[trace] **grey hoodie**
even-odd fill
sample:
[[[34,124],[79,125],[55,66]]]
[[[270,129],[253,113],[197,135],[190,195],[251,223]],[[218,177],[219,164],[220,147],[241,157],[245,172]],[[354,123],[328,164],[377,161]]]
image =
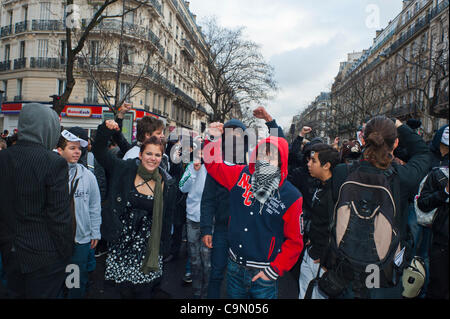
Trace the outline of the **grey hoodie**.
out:
[[[18,124],[18,140],[36,143],[44,146],[47,150],[51,150],[56,146],[59,139],[61,128],[59,118],[56,112],[48,106],[37,103],[24,104],[21,112],[20,112]]]

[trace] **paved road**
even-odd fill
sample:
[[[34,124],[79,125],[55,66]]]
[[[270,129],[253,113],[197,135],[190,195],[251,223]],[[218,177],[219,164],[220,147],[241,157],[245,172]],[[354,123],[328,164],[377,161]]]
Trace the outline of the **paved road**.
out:
[[[193,298],[192,290],[192,286],[184,284],[182,280],[184,274],[186,261],[186,250],[184,242],[181,248],[180,257],[168,263],[166,266],[161,286],[161,291],[156,294],[155,298],[170,299],[189,299]],[[103,283],[105,264],[105,256],[97,257],[97,266],[95,271],[92,275],[92,284],[87,298],[92,299],[109,299],[108,295],[103,291]],[[279,279],[279,299],[296,299],[298,295],[298,290],[296,281],[291,273],[285,273],[287,274]],[[222,297],[226,296],[225,284],[222,288]]]
[[[184,274],[186,261],[187,257],[185,243],[183,243],[181,248],[180,257],[168,263],[166,266],[160,290],[156,293],[155,298],[160,299],[189,299],[193,298],[192,290],[192,286],[184,284],[182,278]],[[106,255],[96,258],[97,262],[96,270],[90,275],[90,288],[86,299],[108,299],[112,298],[105,293],[103,285],[104,283],[104,275]],[[291,273],[287,273],[279,279],[279,299],[296,299],[298,295],[298,290],[296,281]],[[0,299],[5,298],[6,292],[0,282]],[[226,294],[225,283],[222,288],[222,297],[225,298]]]

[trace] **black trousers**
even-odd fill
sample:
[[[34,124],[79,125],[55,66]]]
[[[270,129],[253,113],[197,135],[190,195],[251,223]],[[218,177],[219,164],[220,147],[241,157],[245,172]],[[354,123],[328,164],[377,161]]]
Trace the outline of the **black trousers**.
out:
[[[133,284],[130,282],[116,283],[111,280],[105,280],[104,284],[105,292],[105,296],[109,299],[152,299],[154,292],[155,288],[156,280],[151,283],[145,284]]]
[[[48,265],[30,273],[21,273],[19,263],[14,253],[10,253],[4,261],[4,266],[6,274],[8,294],[10,298],[27,299],[56,299],[63,298],[63,291],[67,274],[65,271],[68,263],[62,261],[54,264]]]
[[[430,255],[430,267],[429,271],[430,275],[430,280],[427,292],[427,297],[434,299],[449,299],[449,252],[448,247],[440,246],[433,244],[431,248]]]

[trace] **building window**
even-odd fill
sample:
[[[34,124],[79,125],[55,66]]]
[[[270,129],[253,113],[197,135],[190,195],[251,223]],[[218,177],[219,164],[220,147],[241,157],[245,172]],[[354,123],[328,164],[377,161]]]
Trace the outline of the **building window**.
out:
[[[50,13],[51,3],[49,2],[42,2],[40,5],[40,19],[43,20],[50,20]]]
[[[130,102],[130,94],[131,88],[130,84],[126,83],[121,83],[120,86],[120,98],[121,100],[125,98],[125,102]]]
[[[38,40],[38,57],[43,57],[43,58],[47,57],[48,53],[48,40]]]
[[[21,41],[20,44],[20,49],[19,56],[22,60],[25,56],[25,41]]]
[[[58,79],[58,94],[59,96],[63,95],[64,92],[66,88],[66,80],[64,79]]]
[[[22,95],[23,83],[23,79],[17,79],[17,97],[18,99],[22,99]]]
[[[4,57],[4,61],[9,61],[10,59],[10,44],[6,44],[5,46]]]
[[[90,103],[97,103],[98,101],[98,94],[97,89],[94,82],[95,81],[89,80],[87,82],[87,102]]]

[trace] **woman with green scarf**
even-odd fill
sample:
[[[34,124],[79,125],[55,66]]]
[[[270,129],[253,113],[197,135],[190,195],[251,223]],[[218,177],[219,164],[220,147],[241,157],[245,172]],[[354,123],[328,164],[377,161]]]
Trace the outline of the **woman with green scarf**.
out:
[[[93,152],[97,160],[105,169],[108,179],[108,199],[103,211],[104,219],[104,228],[108,245],[108,254],[106,262],[105,279],[105,286],[108,297],[147,299],[151,298],[155,286],[161,279],[163,268],[162,261],[167,249],[174,206],[174,196],[176,189],[174,181],[166,171],[160,167],[161,160],[164,153],[164,143],[158,137],[152,137],[144,142],[141,147],[138,159],[121,160],[107,151],[107,142],[114,133],[116,137],[123,138],[115,121],[109,120],[98,127],[97,135],[93,148]]]

